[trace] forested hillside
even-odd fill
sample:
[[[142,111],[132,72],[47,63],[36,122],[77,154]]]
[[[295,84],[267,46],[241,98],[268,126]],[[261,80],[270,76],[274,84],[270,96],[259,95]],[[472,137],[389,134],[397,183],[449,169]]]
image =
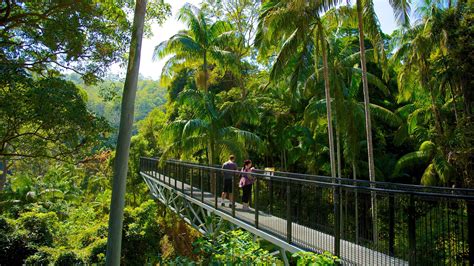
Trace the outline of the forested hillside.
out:
[[[121,98],[123,87],[123,80],[116,76],[111,75],[107,76],[101,81],[92,85],[86,85],[79,75],[75,74],[65,75],[65,79],[70,80],[80,88],[84,90],[87,94],[87,106],[90,111],[97,115],[105,118],[113,129],[112,132],[118,132],[118,128],[120,117]],[[166,102],[166,89],[160,86],[159,82],[145,78],[140,76],[138,84],[134,120],[136,122],[142,120],[155,108],[163,110]],[[110,136],[110,143],[114,143],[117,138],[116,133]],[[137,132],[135,128],[135,134]]]

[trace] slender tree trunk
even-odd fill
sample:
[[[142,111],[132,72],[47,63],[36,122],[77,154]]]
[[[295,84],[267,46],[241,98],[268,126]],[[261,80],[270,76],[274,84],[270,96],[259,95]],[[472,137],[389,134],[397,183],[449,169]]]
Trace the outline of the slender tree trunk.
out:
[[[340,138],[340,133],[339,124],[337,118],[338,114],[336,110],[336,116],[335,114],[336,119],[335,123],[336,139],[336,148],[337,170],[337,177],[340,178],[342,177],[342,164],[341,159]],[[341,237],[344,237],[343,232],[344,234],[343,226],[344,228],[344,217],[348,217],[343,215],[343,210],[342,205],[344,201],[344,205],[346,211],[347,209],[347,190],[345,190],[345,195],[344,199],[340,200],[339,203],[342,206],[339,206],[340,217],[340,229]],[[341,190],[340,197],[342,197],[342,187]],[[340,180],[338,183],[341,184]]]
[[[342,165],[341,158],[340,139],[340,130],[337,121],[336,122],[336,144],[337,162],[337,176],[338,178],[342,178]]]
[[[370,104],[369,97],[366,63],[365,52],[364,38],[363,17],[362,5],[361,0],[357,0],[357,10],[358,18],[359,38],[360,52],[362,75],[363,90],[365,111],[366,129],[367,145],[368,155],[369,177],[370,181],[375,182],[375,170],[373,154],[373,148],[371,126]],[[377,216],[376,212],[377,208],[376,203],[376,197],[374,192],[371,192],[371,211],[373,222],[373,240],[376,244],[378,239],[377,224]]]
[[[323,28],[319,21],[318,29],[320,40],[322,50],[323,64],[323,70],[325,90],[326,104],[327,117],[328,125],[328,131],[329,147],[331,171],[331,176],[336,178],[336,169],[334,151],[334,136],[332,124],[331,103],[330,90],[329,75],[327,55],[326,44],[324,39],[324,35]],[[317,58],[315,58],[315,64],[317,64]],[[316,71],[319,68],[315,67]]]
[[[109,226],[107,246],[106,261],[106,265],[120,265],[123,218],[123,212],[125,200],[126,180],[131,139],[134,113],[134,107],[137,87],[141,49],[147,0],[137,0],[135,10],[132,32],[127,73],[125,81],[121,109],[121,114],[114,170],[112,193],[112,198],[110,207]]]
[[[212,134],[209,142],[209,146],[208,150],[209,150],[208,158],[208,162],[210,167],[213,167],[215,163],[214,159],[215,157],[215,147],[214,136],[213,138]],[[211,170],[210,174],[211,178],[210,177],[211,185],[211,193],[217,193],[216,179],[217,177],[216,172]]]

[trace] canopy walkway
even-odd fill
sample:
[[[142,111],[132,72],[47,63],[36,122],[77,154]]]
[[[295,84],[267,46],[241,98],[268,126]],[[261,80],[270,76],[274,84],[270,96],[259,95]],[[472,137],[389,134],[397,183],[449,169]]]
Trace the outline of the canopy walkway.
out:
[[[348,179],[280,172],[257,171],[252,174],[256,179],[253,188],[250,211],[243,211],[240,202],[240,192],[237,186],[239,172],[187,162],[172,160],[159,164],[155,158],[140,158],[140,172],[153,196],[165,204],[190,224],[203,233],[215,232],[225,220],[279,246],[282,250],[292,252],[306,250],[320,253],[327,250],[342,259],[343,264],[364,265],[471,265],[474,261],[473,257],[474,231],[474,190],[437,187],[430,187]],[[233,206],[221,206],[220,197],[224,172],[232,173],[235,199]]]

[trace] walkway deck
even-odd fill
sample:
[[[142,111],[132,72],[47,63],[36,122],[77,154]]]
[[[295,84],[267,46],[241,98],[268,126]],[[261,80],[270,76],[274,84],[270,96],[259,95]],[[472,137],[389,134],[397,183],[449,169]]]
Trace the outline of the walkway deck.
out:
[[[246,211],[242,210],[242,206],[236,202],[235,217],[232,216],[232,209],[228,207],[221,207],[219,203],[218,209],[215,209],[215,196],[205,191],[203,196],[200,190],[185,183],[184,184],[160,173],[153,171],[140,172],[149,186],[156,185],[176,192],[187,200],[206,208],[214,211],[214,213],[235,224],[244,228],[277,245],[284,243],[294,248],[289,251],[304,250],[308,250],[316,252],[328,251],[334,254],[334,236],[298,224],[293,222],[291,226],[291,242],[287,244],[287,220],[270,215],[260,211],[258,221],[258,227],[255,227],[255,213],[253,209]],[[408,262],[387,255],[341,239],[341,247],[340,256],[344,264],[349,265],[408,265]]]

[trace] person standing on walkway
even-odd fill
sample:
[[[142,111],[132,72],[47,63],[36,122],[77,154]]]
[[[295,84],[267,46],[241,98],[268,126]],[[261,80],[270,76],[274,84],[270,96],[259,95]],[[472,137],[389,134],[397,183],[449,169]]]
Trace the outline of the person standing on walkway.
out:
[[[243,210],[249,210],[249,204],[251,197],[252,190],[252,186],[254,181],[254,179],[250,173],[254,170],[254,166],[253,168],[251,160],[245,160],[244,162],[244,166],[241,171],[241,178],[239,182],[239,187],[243,188],[242,189],[242,200]]]
[[[223,174],[223,191],[221,195],[221,206],[225,207],[225,201],[226,197],[230,202],[228,207],[232,207],[233,197],[232,189],[233,185],[232,179],[235,174],[230,172],[224,171]],[[234,170],[234,171],[238,170],[238,166],[235,162],[235,156],[230,154],[229,159],[229,160],[222,165],[222,169],[229,170]]]

